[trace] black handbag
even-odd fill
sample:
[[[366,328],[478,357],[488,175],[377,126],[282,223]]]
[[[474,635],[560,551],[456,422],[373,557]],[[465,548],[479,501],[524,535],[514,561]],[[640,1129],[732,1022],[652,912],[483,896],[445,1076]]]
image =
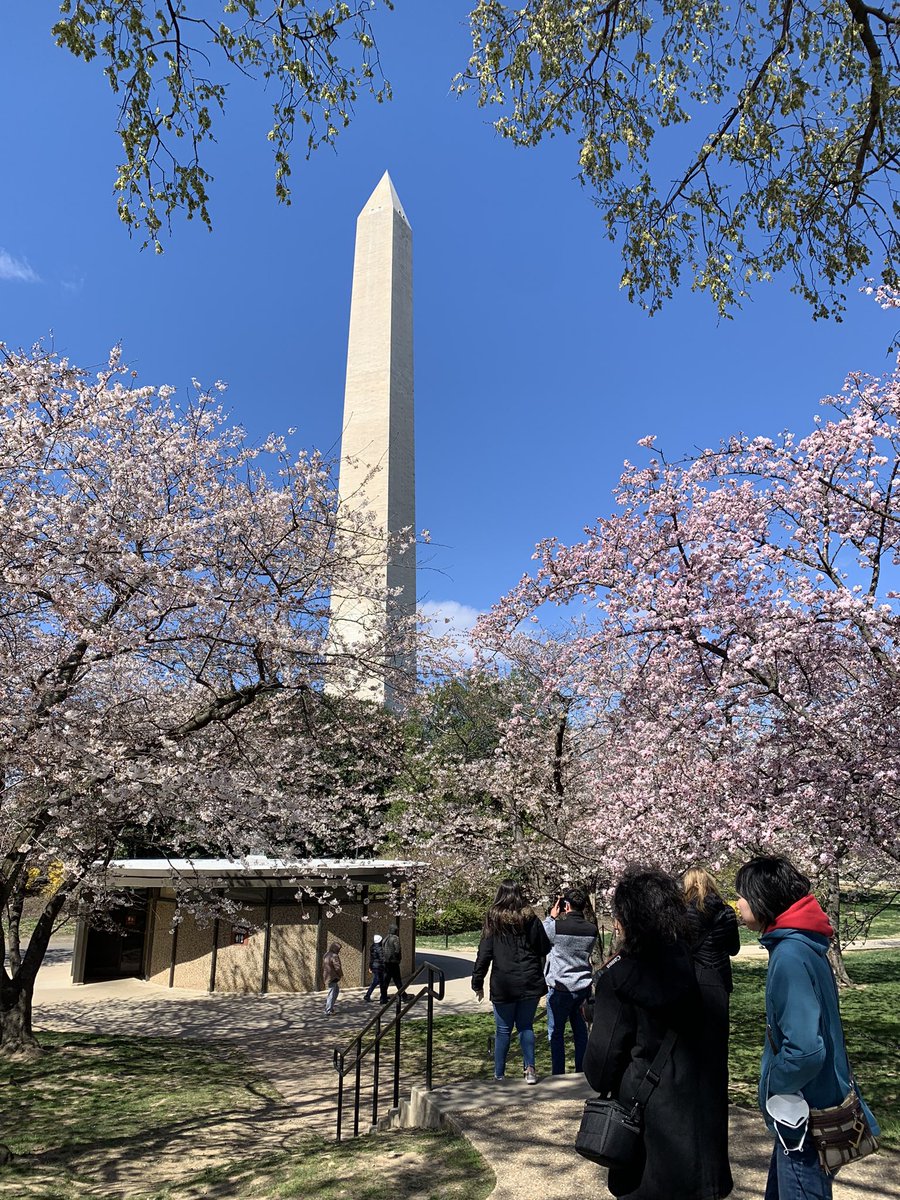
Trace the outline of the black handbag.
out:
[[[636,1091],[630,1107],[613,1098],[594,1097],[586,1101],[579,1130],[575,1142],[575,1150],[584,1157],[605,1167],[625,1167],[634,1162],[640,1154],[643,1137],[643,1110],[652,1092],[659,1082],[661,1073],[677,1039],[677,1033],[669,1029],[654,1060]]]

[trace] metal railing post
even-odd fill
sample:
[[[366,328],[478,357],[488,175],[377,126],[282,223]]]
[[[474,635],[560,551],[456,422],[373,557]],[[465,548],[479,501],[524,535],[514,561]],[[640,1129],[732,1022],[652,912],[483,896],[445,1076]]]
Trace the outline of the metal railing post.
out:
[[[393,1106],[396,1110],[399,1106],[399,1094],[400,1076],[399,1071],[401,1043],[401,1030],[402,992],[398,991],[396,1001],[395,1032],[394,1059]]]
[[[433,1021],[434,1005],[433,972],[429,965],[428,974],[426,1036],[426,1079],[425,1084],[427,1092],[432,1090],[433,1046]]]
[[[336,1139],[339,1144],[342,1139],[342,1121],[344,1078],[344,1056],[342,1053],[337,1056],[339,1063],[338,1070],[339,1074],[338,1093],[337,1120],[337,1134]]]
[[[362,1052],[362,1037],[357,1038],[356,1047],[355,1088],[354,1118],[353,1129],[354,1137],[357,1137],[359,1132],[359,1115],[361,1099],[361,1074]]]
[[[376,1126],[378,1117],[378,1099],[380,1076],[381,1015],[380,1011],[377,1016],[375,1028],[375,1038],[373,1050],[373,1092],[372,1125]]]

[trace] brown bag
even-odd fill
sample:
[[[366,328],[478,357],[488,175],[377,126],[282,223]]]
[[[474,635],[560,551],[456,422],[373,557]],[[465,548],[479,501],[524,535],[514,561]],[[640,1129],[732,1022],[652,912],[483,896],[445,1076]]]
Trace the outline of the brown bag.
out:
[[[821,1167],[827,1174],[834,1174],[841,1166],[876,1152],[879,1147],[878,1139],[871,1132],[856,1088],[852,1086],[842,1104],[821,1109],[810,1108],[808,1132],[817,1149]]]

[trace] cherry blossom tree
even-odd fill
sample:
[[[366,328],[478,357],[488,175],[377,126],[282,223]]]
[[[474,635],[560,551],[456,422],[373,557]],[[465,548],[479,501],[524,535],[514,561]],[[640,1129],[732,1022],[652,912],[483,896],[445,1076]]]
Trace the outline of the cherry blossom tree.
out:
[[[280,437],[250,448],[240,430],[228,428],[215,396],[200,391],[181,409],[170,389],[138,387],[116,355],[96,379],[39,350],[30,355],[3,353],[0,371],[0,747],[4,764],[0,800],[0,951],[8,951],[8,965],[0,970],[0,1048],[6,1053],[33,1047],[30,996],[54,923],[82,888],[102,902],[104,863],[132,845],[175,856],[205,850],[239,857],[254,853],[294,854],[340,843],[359,854],[377,841],[384,795],[399,745],[392,716],[325,691],[324,681],[383,672],[393,648],[384,630],[354,644],[353,659],[333,656],[326,643],[329,591],[372,588],[372,581],[358,566],[353,537],[373,534],[365,514],[341,512],[328,465],[318,454],[291,455]],[[36,878],[48,881],[35,928],[26,943],[18,935],[24,897]]]
[[[568,706],[568,780],[576,801],[562,832],[546,827],[546,835],[616,871],[631,858],[651,859],[676,870],[696,859],[719,863],[752,850],[777,849],[795,855],[816,873],[835,921],[839,918],[837,881],[852,862],[873,866],[900,863],[900,517],[900,369],[880,380],[852,374],[805,436],[737,437],[684,461],[670,462],[649,436],[643,465],[627,464],[616,493],[617,512],[592,524],[576,545],[548,539],[535,551],[536,567],[483,619],[477,633],[483,644],[513,659],[528,645],[541,649],[540,692],[565,699]],[[515,788],[524,788],[533,806],[539,791],[528,774],[547,752],[540,739],[528,739],[525,718],[503,733],[511,777],[505,791],[510,812]],[[578,621],[565,638],[539,639],[554,610]]]

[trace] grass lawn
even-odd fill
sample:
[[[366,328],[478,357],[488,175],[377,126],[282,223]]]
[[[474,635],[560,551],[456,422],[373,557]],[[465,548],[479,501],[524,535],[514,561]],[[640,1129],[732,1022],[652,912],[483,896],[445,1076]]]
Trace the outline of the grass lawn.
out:
[[[882,1126],[884,1145],[900,1150],[900,955],[890,951],[857,952],[847,958],[850,975],[859,986],[841,993],[841,1005],[851,1060],[864,1094]],[[731,1002],[732,1030],[730,1046],[731,1099],[735,1104],[756,1109],[759,1064],[765,1033],[764,996],[766,961],[762,959],[734,963],[735,989]],[[486,1044],[493,1031],[493,1021],[489,1008],[483,1014],[447,1016],[436,1022],[434,1038],[434,1077],[438,1084],[473,1078],[489,1078],[494,1068]],[[544,1009],[539,1009],[535,1025],[538,1075],[549,1073],[550,1066]],[[425,1025],[416,1022],[403,1033],[418,1070],[424,1070]],[[509,1056],[510,1074],[520,1069],[515,1042]],[[569,1047],[569,1070],[574,1069]]]
[[[281,1097],[239,1052],[203,1043],[163,1039],[107,1037],[83,1033],[39,1033],[46,1054],[34,1061],[0,1063],[0,1139],[21,1157],[0,1170],[0,1196],[23,1200],[71,1200],[97,1194],[105,1171],[124,1161],[138,1164],[139,1195],[147,1200],[192,1200],[200,1196],[225,1195],[236,1200],[276,1197],[324,1200],[391,1200],[414,1196],[429,1200],[483,1200],[495,1185],[492,1171],[465,1139],[413,1131],[345,1142],[340,1146],[319,1137],[291,1138],[291,1150],[282,1153],[276,1109]],[[196,1132],[230,1122],[230,1137],[213,1135],[214,1153],[190,1162]],[[274,1127],[275,1137],[248,1155],[255,1138],[249,1120],[265,1111]],[[173,1178],[158,1148],[173,1138],[186,1148]]]
[[[867,932],[868,938],[884,938],[900,936],[900,903],[894,902],[881,909],[873,918]],[[861,897],[858,903],[847,899],[842,900],[842,926],[849,929],[853,928],[858,915],[865,918],[880,901],[877,896],[870,895]]]
[[[37,1036],[46,1053],[35,1061],[11,1062],[0,1059],[0,1139],[17,1154],[77,1151],[107,1137],[128,1138],[184,1118],[186,1112],[196,1115],[255,1109],[278,1101],[278,1092],[237,1053],[195,1042],[141,1037],[129,1039],[88,1034],[39,1032]]]
[[[489,1047],[489,1040],[494,1035],[494,1020],[491,1007],[486,1001],[481,1012],[474,1014],[460,1014],[441,1017],[435,1021],[433,1043],[433,1066],[435,1086],[470,1079],[490,1079],[494,1074],[493,1054]],[[403,1028],[404,1047],[402,1061],[413,1078],[421,1079],[424,1075],[426,1027],[424,1022],[416,1021]],[[536,1064],[538,1076],[549,1074],[551,1069],[545,1010],[539,1007],[535,1020]],[[514,1036],[508,1059],[508,1074],[512,1077],[522,1074],[522,1062],[518,1052],[518,1044]]]
[[[19,934],[23,949],[34,930],[37,924],[38,916],[25,912],[20,922]],[[74,917],[66,917],[58,920],[53,926],[54,936],[72,937],[75,933],[76,923]],[[4,924],[4,935],[8,936],[6,927]]]
[[[151,1193],[146,1200],[197,1200],[201,1197],[221,1195],[238,1200],[312,1200],[454,1200],[485,1200],[496,1184],[494,1173],[466,1139],[445,1133],[410,1130],[336,1143],[312,1136],[288,1153],[204,1172],[188,1183]]]
[[[416,951],[424,951],[430,949],[450,949],[477,950],[480,937],[480,931],[476,930],[452,935],[416,935]]]

